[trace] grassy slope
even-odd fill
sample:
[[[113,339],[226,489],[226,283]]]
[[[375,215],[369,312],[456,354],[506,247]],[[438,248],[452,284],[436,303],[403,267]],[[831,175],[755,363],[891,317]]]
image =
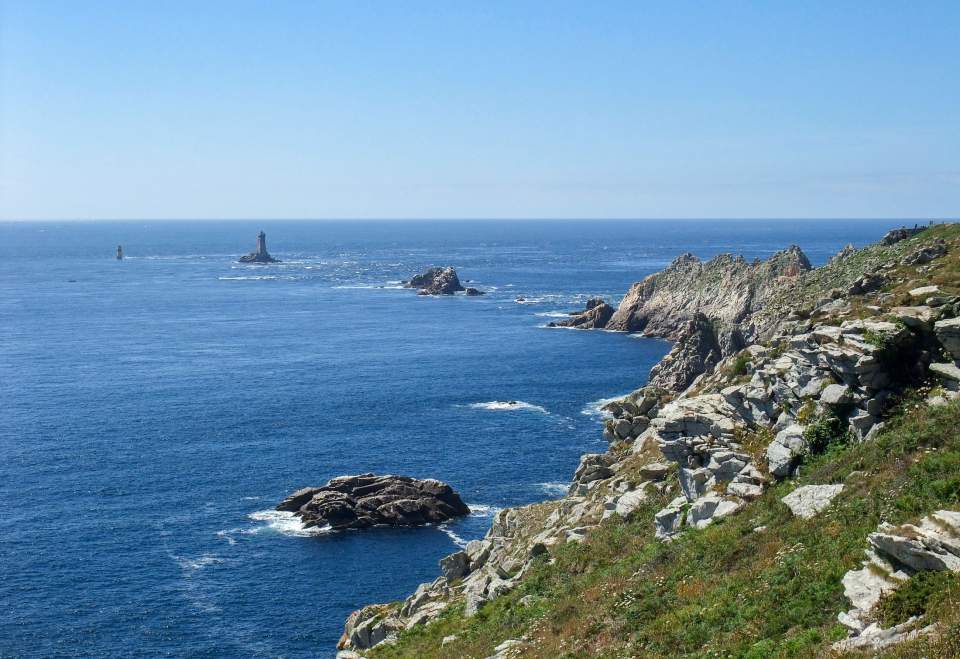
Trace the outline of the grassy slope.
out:
[[[847,635],[835,616],[848,608],[840,578],[863,561],[867,535],[881,522],[901,523],[915,520],[935,509],[960,505],[960,401],[937,409],[908,400],[902,402],[883,435],[874,443],[832,448],[806,462],[799,478],[775,486],[740,513],[703,530],[687,532],[669,545],[653,539],[653,514],[667,502],[654,499],[628,522],[612,517],[584,545],[570,544],[555,551],[553,563],[541,563],[518,589],[484,606],[474,618],[467,618],[455,607],[434,623],[405,633],[395,645],[384,645],[366,653],[370,657],[486,657],[504,639],[526,637],[530,642],[518,657],[592,656],[801,657],[824,654],[831,642]],[[899,622],[912,612],[926,611],[925,622],[940,621],[947,631],[939,636],[899,646],[892,656],[960,656],[960,578],[950,576],[929,593],[919,585],[885,608],[887,624]],[[843,482],[848,486],[829,509],[812,520],[795,519],[779,500],[798,485]],[[941,236],[951,242],[951,254],[922,276],[954,292],[960,279],[960,226],[925,231],[924,240]],[[458,639],[441,648],[442,638],[454,634]],[[901,244],[896,250],[904,254],[911,246]]]
[[[522,657],[599,656],[797,657],[818,655],[834,640],[846,637],[845,629],[836,622],[836,614],[849,608],[840,581],[846,570],[857,568],[864,557],[867,536],[881,521],[908,522],[940,507],[956,507],[960,500],[960,403],[934,409],[907,404],[905,411],[876,443],[836,449],[811,461],[797,480],[776,486],[740,514],[666,544],[652,540],[652,515],[662,502],[653,502],[630,523],[610,520],[584,544],[563,546],[552,565],[542,564],[521,588],[487,605],[475,618],[465,619],[457,609],[435,624],[406,633],[397,645],[378,648],[370,657],[486,657],[500,641],[527,635],[534,641]],[[918,642],[917,656],[960,656],[960,581],[955,577],[927,617],[950,625],[937,648]],[[848,486],[831,508],[812,520],[794,519],[779,499],[799,484],[845,482]],[[456,633],[459,640],[440,649],[442,637]],[[521,606],[518,600],[527,594],[536,596],[533,605]]]

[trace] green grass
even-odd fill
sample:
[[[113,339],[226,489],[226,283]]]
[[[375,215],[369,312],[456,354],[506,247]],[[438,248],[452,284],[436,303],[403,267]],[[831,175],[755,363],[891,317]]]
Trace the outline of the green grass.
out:
[[[904,524],[941,507],[956,507],[960,500],[960,403],[920,410],[909,403],[891,419],[889,428],[873,443],[840,446],[809,458],[800,480],[776,486],[740,513],[701,531],[689,531],[668,545],[653,539],[652,515],[665,501],[653,501],[629,523],[610,519],[582,545],[567,544],[536,566],[520,588],[483,607],[477,617],[465,618],[460,607],[450,610],[438,622],[404,633],[396,644],[369,651],[369,657],[487,657],[502,640],[527,636],[530,640],[523,657],[635,656],[640,657],[809,657],[825,652],[831,642],[846,635],[835,619],[838,612],[849,609],[840,581],[847,570],[857,568],[863,559],[867,536],[882,521]],[[959,588],[918,581],[898,599],[890,599],[883,612],[892,620],[922,608],[928,620],[941,620],[955,635],[960,634],[960,614],[954,615]],[[795,519],[779,500],[800,483],[847,482],[847,487],[831,507],[812,520]],[[441,639],[454,634],[459,638],[441,649]],[[534,596],[532,605],[521,606],[520,598]]]

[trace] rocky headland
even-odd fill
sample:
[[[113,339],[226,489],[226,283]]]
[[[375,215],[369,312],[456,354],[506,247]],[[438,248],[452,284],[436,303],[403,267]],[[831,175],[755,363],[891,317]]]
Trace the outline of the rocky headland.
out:
[[[301,518],[305,527],[328,527],[332,530],[359,529],[381,526],[410,527],[443,522],[470,513],[469,509],[456,492],[447,484],[434,480],[420,480],[404,476],[368,474],[343,476],[331,480],[324,486],[303,488],[290,495],[277,506],[277,510],[292,512]]]
[[[418,289],[417,295],[451,295],[461,292],[469,296],[483,296],[484,292],[472,287],[463,287],[456,271],[452,266],[430,268],[422,273],[413,276],[410,280],[403,282],[404,287]]]
[[[848,652],[910,656],[957,656],[960,646],[960,577],[960,431],[960,224],[897,230],[864,249],[846,248],[822,267],[813,269],[799,248],[791,247],[762,262],[724,255],[703,263],[689,254],[633,286],[608,320],[602,311],[572,325],[638,331],[675,340],[673,350],[652,372],[649,384],[607,406],[606,452],[583,455],[567,494],[560,499],[499,511],[487,535],[440,561],[441,574],[401,602],[367,606],[350,615],[340,645],[342,657],[411,656],[812,656]],[[580,317],[602,307],[595,300]]]

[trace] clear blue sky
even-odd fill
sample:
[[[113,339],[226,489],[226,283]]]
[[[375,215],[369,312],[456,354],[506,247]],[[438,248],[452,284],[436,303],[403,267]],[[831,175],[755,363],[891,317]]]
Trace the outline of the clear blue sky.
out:
[[[942,217],[960,214],[960,1],[846,2],[362,2],[0,1],[0,219],[79,218],[836,217]]]

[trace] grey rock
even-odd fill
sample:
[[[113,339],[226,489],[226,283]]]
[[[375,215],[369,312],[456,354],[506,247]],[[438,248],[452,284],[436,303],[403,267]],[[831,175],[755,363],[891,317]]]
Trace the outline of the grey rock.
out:
[[[652,481],[660,481],[667,477],[670,473],[674,471],[674,466],[668,463],[662,462],[654,462],[640,467],[639,472],[642,478]]]
[[[946,350],[952,355],[955,360],[960,360],[960,317],[937,321],[934,326],[934,331],[937,338]]]
[[[466,575],[470,569],[470,558],[465,551],[459,551],[442,558],[439,562],[440,570],[447,579],[452,580],[460,578]]]
[[[649,496],[645,487],[641,487],[637,489],[626,493],[618,498],[614,509],[616,514],[627,519]]]
[[[731,482],[727,487],[727,493],[746,500],[752,500],[757,498],[763,494],[764,490],[762,485],[744,482]]]
[[[942,378],[947,380],[960,381],[960,367],[953,363],[933,363],[929,365],[930,371]]]
[[[681,468],[679,472],[679,479],[681,488],[689,502],[697,499],[709,489],[715,481],[712,472],[706,468],[689,469],[685,468]]]
[[[686,523],[697,528],[703,528],[716,520],[734,513],[743,508],[744,502],[737,499],[723,497],[715,493],[711,493],[703,496],[691,504]]]
[[[684,510],[688,505],[687,498],[682,496],[676,498],[665,508],[657,512],[654,517],[655,523],[656,537],[662,539],[667,539],[673,536],[680,531],[684,520]]]
[[[803,436],[805,427],[795,424],[779,432],[773,441],[768,445],[766,454],[770,473],[778,479],[786,478],[793,470],[798,459],[806,453],[807,443]]]
[[[947,246],[945,242],[941,240],[937,240],[932,244],[920,248],[908,255],[903,260],[903,265],[920,265],[925,264],[947,253]]]
[[[404,282],[405,287],[419,289],[417,294],[428,295],[450,295],[465,290],[460,281],[455,269],[451,266],[431,268],[420,274],[414,276],[408,281]]]
[[[924,227],[916,227],[912,228],[902,227],[901,228],[893,229],[887,232],[880,241],[881,244],[888,246],[909,238],[919,233],[925,229]]]
[[[833,484],[831,485],[809,485],[800,487],[781,499],[794,515],[806,519],[810,519],[829,506],[833,499],[843,491],[844,484]]]
[[[837,384],[831,384],[824,388],[820,397],[820,402],[826,405],[836,406],[849,404],[852,400],[850,386]]]
[[[924,298],[930,296],[940,294],[940,287],[936,285],[930,285],[916,288],[910,290],[909,293],[911,297],[915,297]]]

